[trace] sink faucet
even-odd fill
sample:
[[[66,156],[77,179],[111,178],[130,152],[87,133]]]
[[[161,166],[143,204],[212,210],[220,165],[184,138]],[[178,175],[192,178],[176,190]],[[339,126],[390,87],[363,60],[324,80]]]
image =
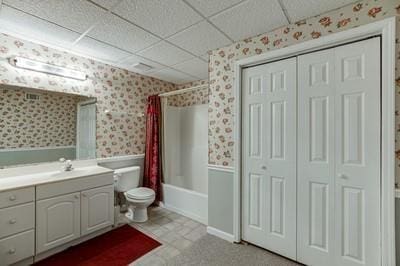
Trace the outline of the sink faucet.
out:
[[[61,170],[62,168],[62,171],[72,171],[73,169],[71,160],[66,160],[65,158],[61,158],[58,160],[62,163],[63,163]]]

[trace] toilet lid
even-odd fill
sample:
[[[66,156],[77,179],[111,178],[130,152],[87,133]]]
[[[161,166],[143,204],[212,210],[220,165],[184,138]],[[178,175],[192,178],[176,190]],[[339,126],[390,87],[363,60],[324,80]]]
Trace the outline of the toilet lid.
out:
[[[152,189],[143,187],[139,187],[141,188],[136,188],[129,190],[126,194],[128,198],[135,199],[146,199],[150,198],[155,195],[155,193]]]

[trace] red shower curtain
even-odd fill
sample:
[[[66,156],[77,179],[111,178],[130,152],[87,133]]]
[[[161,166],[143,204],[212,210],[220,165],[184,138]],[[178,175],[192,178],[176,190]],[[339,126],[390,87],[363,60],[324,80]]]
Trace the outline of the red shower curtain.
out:
[[[156,95],[148,96],[147,110],[146,115],[146,144],[145,153],[144,170],[143,185],[154,190],[156,194],[156,198],[154,204],[157,205],[162,200],[161,179],[162,181],[161,152],[161,106],[160,97]]]

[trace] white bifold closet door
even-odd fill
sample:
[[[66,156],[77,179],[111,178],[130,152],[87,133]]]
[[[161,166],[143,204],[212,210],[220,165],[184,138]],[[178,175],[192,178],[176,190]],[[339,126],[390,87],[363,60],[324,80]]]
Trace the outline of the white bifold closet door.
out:
[[[296,260],[296,113],[296,57],[243,70],[243,138],[242,211],[242,238],[246,241]]]
[[[242,137],[242,239],[308,265],[367,266],[381,265],[380,236],[380,187],[381,149],[380,38],[372,38],[366,40],[302,55],[297,57],[243,69],[242,74]]]
[[[359,42],[300,56],[298,60],[298,212],[298,260],[308,265],[338,265],[343,266],[380,265],[380,117],[380,38],[374,38]]]

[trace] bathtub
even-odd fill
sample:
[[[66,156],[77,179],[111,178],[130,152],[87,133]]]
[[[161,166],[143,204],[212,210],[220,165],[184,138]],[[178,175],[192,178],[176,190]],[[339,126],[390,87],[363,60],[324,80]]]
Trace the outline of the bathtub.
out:
[[[163,198],[162,207],[180,214],[190,218],[199,222],[206,225],[208,224],[208,195],[204,194],[198,192],[175,186],[168,184],[162,183],[163,194]]]

